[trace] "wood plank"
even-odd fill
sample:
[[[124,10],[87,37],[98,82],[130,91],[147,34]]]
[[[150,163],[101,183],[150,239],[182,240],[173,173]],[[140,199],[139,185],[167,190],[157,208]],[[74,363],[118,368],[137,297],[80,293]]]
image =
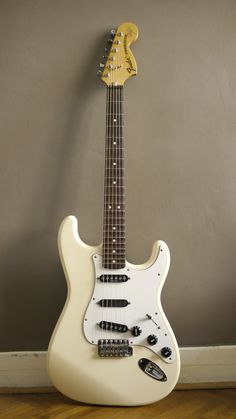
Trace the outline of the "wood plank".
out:
[[[63,419],[67,418],[112,419],[144,419],[148,418],[169,419],[174,419],[178,418],[185,419],[210,419],[214,418],[221,419],[236,419],[236,389],[229,389],[225,390],[205,390],[175,391],[160,402],[150,405],[139,407],[116,407],[90,406],[74,402],[57,393],[46,394],[0,395],[0,418],[4,419],[25,418],[23,419],[36,418],[54,418]]]

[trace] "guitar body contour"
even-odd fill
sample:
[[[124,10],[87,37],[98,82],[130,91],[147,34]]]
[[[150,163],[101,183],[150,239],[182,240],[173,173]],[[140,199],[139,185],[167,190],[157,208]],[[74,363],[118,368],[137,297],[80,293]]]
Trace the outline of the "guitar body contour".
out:
[[[129,304],[124,308],[120,309],[100,307],[97,303],[101,298],[107,296],[100,293],[104,286],[97,276],[107,271],[103,268],[99,261],[102,250],[102,246],[95,247],[89,246],[82,242],[78,234],[77,225],[77,219],[73,216],[69,216],[62,222],[59,234],[59,251],[68,286],[68,293],[66,302],[51,339],[48,352],[48,369],[51,380],[58,390],[72,399],[86,403],[104,405],[119,405],[128,406],[141,405],[155,402],[169,394],[178,380],[180,367],[179,351],[175,337],[162,309],[160,299],[161,290],[169,268],[169,251],[167,245],[161,241],[154,243],[151,257],[145,264],[136,266],[127,262],[123,272],[129,274],[129,280],[124,284],[114,283],[107,284],[109,288],[108,294],[114,298],[127,298]],[[129,330],[125,333],[120,334],[122,340],[126,335],[133,347],[133,356],[113,357],[102,357],[98,355],[98,347],[92,340],[99,338],[99,332],[102,338],[108,338],[117,337],[117,333],[100,329],[97,323],[111,311],[117,315],[118,322],[128,324]],[[164,373],[153,377],[141,367],[140,360],[148,360]],[[155,334],[160,338],[154,346],[147,344],[146,330],[151,335]],[[160,351],[163,346],[171,346],[172,354],[168,359],[162,356]],[[142,331],[141,335],[133,338],[129,327],[139,325]]]

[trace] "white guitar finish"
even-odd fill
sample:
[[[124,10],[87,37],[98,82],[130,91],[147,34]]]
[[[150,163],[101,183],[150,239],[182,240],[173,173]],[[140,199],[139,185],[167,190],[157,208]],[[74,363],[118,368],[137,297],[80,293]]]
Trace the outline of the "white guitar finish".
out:
[[[147,263],[137,266],[131,264],[127,262],[126,266],[135,277],[139,278],[139,272],[146,270],[153,274],[153,277],[144,275],[141,281],[146,282],[142,290],[144,296],[151,280],[151,290],[145,298],[145,309],[138,312],[141,317],[146,314],[148,299],[151,298],[149,309],[151,316],[156,309],[161,319],[160,324],[162,329],[167,332],[168,345],[172,350],[175,358],[175,362],[166,362],[151,349],[144,346],[134,345],[132,356],[119,358],[100,358],[97,353],[97,345],[90,343],[84,333],[91,339],[89,328],[83,329],[85,314],[89,315],[91,301],[97,281],[94,266],[93,255],[101,255],[102,246],[95,247],[89,246],[82,242],[78,234],[76,217],[70,216],[63,221],[59,233],[59,246],[60,254],[67,281],[68,291],[67,299],[62,313],[50,341],[48,356],[48,369],[51,380],[57,389],[72,399],[91,404],[128,406],[148,404],[159,400],[169,394],[178,380],[180,365],[178,346],[173,333],[161,307],[160,294],[169,266],[169,254],[167,246],[162,242],[156,242],[153,247],[152,255]],[[163,370],[167,377],[167,381],[159,381],[149,376],[138,367],[138,361],[142,358],[146,358],[156,364]],[[141,305],[140,295],[141,291],[135,285],[135,281],[130,279],[128,283],[129,291],[129,298],[135,305],[136,297]],[[164,263],[159,262],[159,256],[160,246],[164,251]],[[153,333],[153,321],[140,319],[146,324],[150,323],[150,334]],[[123,287],[125,294],[125,284],[113,284],[114,286]],[[101,337],[107,337],[100,330]],[[147,334],[146,326],[142,326]],[[159,269],[161,274],[160,279],[158,275]],[[104,288],[109,284],[103,284]],[[160,341],[165,338],[161,336]],[[119,310],[113,308],[109,310]],[[130,321],[126,320],[130,326]]]

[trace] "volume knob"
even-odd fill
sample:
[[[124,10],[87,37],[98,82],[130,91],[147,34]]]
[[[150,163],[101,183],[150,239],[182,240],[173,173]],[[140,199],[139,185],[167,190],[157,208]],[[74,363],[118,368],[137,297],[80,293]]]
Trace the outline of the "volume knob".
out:
[[[161,350],[161,355],[165,358],[167,358],[171,356],[172,352],[171,348],[167,347],[163,347]]]
[[[131,330],[132,335],[136,337],[140,335],[142,332],[142,331],[139,326],[134,326]]]
[[[149,335],[147,338],[147,340],[148,344],[152,346],[156,344],[158,341],[158,340],[157,336],[153,335]]]

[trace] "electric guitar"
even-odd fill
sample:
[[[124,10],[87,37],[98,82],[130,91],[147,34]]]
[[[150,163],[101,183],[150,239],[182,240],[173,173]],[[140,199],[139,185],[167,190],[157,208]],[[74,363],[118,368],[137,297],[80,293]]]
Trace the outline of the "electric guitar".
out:
[[[160,298],[161,290],[168,272],[170,261],[169,249],[163,241],[155,242],[150,259],[142,265],[134,265],[126,261],[125,232],[124,169],[123,104],[123,86],[126,79],[137,74],[137,66],[129,45],[138,38],[138,28],[133,23],[124,23],[113,32],[105,63],[101,64],[100,77],[107,87],[106,110],[105,169],[103,243],[96,247],[85,244],[78,235],[77,220],[74,216],[69,216],[62,222],[59,232],[59,251],[67,282],[68,293],[66,302],[51,339],[48,352],[48,371],[52,382],[59,391],[75,400],[91,404],[132,406],[156,402],[170,393],[178,380],[180,368],[179,351],[175,337],[162,309]]]

